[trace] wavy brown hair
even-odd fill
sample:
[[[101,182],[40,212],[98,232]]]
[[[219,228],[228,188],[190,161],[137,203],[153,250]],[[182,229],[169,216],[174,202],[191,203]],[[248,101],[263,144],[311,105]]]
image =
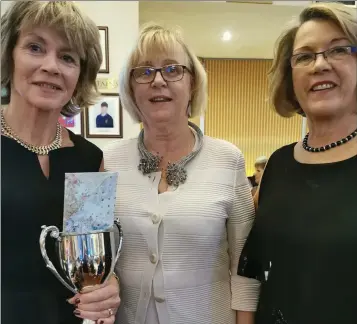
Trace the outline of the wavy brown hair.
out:
[[[292,75],[292,70],[290,62],[293,51],[293,46],[297,32],[301,25],[310,20],[319,20],[330,21],[337,25],[345,34],[352,44],[357,44],[357,22],[356,15],[344,5],[335,3],[321,3],[311,5],[305,8],[293,22],[291,27],[282,33],[282,35],[277,40],[272,67],[269,72],[270,88],[270,100],[272,105],[278,114],[284,117],[291,117],[296,113],[304,115],[304,113],[296,99],[293,88]]]
[[[1,18],[1,85],[2,89],[6,90],[7,96],[2,99],[2,104],[7,104],[10,100],[10,91],[14,68],[13,51],[21,31],[26,30],[40,26],[46,26],[54,29],[58,32],[66,39],[70,46],[80,56],[80,73],[78,82],[72,97],[73,103],[83,109],[93,105],[99,94],[96,83],[96,77],[102,62],[102,55],[98,28],[92,20],[81,12],[73,2],[69,1],[15,1],[12,5],[4,14]],[[64,116],[71,117],[80,111],[74,108],[74,105],[67,103],[63,108],[61,112]]]

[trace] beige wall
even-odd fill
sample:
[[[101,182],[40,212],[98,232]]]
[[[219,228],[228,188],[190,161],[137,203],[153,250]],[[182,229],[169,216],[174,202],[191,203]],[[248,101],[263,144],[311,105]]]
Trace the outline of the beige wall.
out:
[[[192,46],[198,56],[209,58],[272,58],[274,42],[285,27],[293,17],[298,15],[304,7],[313,1],[270,1],[274,4],[256,4],[252,1],[245,1],[250,3],[239,3],[235,1],[228,3],[221,1],[140,1],[139,5],[140,19],[140,24],[151,21],[155,21],[172,26],[180,26],[184,33],[186,41]],[[230,30],[232,34],[232,41],[224,42],[219,38],[225,30]],[[357,15],[357,9],[350,10]]]
[[[3,15],[3,14],[13,1],[1,1],[1,15]]]
[[[209,58],[272,58],[274,42],[286,24],[301,11],[302,6],[288,6],[265,4],[227,3],[221,1],[217,2],[185,1],[141,1],[139,5],[140,17],[140,25],[153,20],[170,26],[180,26],[183,30],[186,41],[192,46],[198,56]],[[232,40],[224,43],[220,38],[224,30],[230,30],[232,34]]]

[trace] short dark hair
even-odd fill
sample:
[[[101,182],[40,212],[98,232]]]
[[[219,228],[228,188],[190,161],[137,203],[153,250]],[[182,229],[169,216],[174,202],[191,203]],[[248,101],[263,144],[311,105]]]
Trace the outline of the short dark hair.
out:
[[[108,109],[108,105],[107,102],[102,102],[101,105],[101,107],[107,107]]]

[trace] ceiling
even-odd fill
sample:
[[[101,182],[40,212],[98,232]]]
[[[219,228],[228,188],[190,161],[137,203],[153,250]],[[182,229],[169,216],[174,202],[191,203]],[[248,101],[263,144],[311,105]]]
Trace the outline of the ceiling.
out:
[[[139,20],[141,25],[146,22],[155,21],[170,26],[180,26],[183,30],[186,41],[194,50],[198,56],[209,58],[272,58],[275,41],[288,22],[301,11],[303,7],[294,5],[295,6],[265,4],[212,1],[139,1]],[[230,41],[222,41],[221,36],[226,31],[231,31],[232,37]]]

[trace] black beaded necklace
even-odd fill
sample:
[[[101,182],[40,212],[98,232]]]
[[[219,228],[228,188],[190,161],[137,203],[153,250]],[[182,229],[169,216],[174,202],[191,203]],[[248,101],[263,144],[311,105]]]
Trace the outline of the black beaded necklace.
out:
[[[312,152],[323,152],[335,147],[336,147],[348,142],[354,138],[357,134],[357,129],[344,138],[340,140],[327,145],[316,148],[311,147],[307,144],[308,142],[309,133],[306,134],[302,143],[303,148],[307,151]]]

